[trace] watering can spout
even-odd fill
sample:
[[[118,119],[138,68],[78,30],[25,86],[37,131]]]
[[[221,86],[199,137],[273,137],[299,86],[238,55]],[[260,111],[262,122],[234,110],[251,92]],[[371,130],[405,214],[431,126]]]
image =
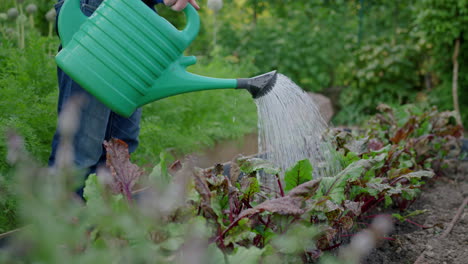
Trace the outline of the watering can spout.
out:
[[[241,89],[245,89],[249,91],[252,95],[254,99],[256,99],[265,95],[271,91],[276,82],[277,78],[277,71],[273,71],[251,78],[247,78],[237,79],[237,88]]]
[[[138,103],[137,105],[141,106],[154,101],[167,97],[184,93],[206,90],[219,89],[244,89],[248,90],[254,99],[264,96],[271,91],[276,82],[278,72],[274,71],[250,78],[228,79],[224,79],[208,77],[195,74],[186,71],[186,67],[196,63],[196,58],[193,56],[183,56],[174,63],[156,80],[154,82],[152,86],[146,93]]]

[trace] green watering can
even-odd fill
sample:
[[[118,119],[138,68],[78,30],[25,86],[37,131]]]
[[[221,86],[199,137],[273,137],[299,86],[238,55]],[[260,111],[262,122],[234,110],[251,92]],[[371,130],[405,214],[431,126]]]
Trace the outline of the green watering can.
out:
[[[211,89],[240,88],[247,89],[255,99],[269,92],[276,81],[276,71],[248,79],[218,79],[196,75],[186,71],[186,67],[196,63],[195,56],[184,56],[183,52],[199,33],[200,21],[197,11],[189,4],[184,10],[187,20],[187,26],[181,32],[139,0],[105,0],[88,19],[80,10],[80,0],[66,0],[58,17],[58,29],[63,48],[56,57],[57,65],[75,81],[115,112],[126,117],[130,116],[138,107],[162,98],[188,92]]]

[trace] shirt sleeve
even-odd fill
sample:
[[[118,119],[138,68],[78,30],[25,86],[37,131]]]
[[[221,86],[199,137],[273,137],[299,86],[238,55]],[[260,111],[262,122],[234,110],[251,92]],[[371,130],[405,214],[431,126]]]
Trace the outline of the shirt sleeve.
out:
[[[163,3],[163,0],[153,0],[154,1],[154,5],[155,4]]]

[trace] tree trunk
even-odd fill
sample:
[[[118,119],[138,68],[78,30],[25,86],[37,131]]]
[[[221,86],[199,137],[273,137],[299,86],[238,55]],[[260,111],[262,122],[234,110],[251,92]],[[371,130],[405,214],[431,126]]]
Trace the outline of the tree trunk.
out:
[[[452,92],[454,108],[456,113],[456,119],[458,124],[462,126],[463,126],[460,111],[460,109],[458,97],[458,74],[459,68],[458,59],[460,47],[460,37],[455,40],[455,44],[454,51],[452,59],[453,65],[453,69],[452,88]]]

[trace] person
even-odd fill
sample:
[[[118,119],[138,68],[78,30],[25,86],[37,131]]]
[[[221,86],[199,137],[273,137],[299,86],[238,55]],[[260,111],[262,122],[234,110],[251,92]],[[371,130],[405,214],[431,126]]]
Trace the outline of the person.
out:
[[[69,99],[77,95],[84,97],[84,103],[81,108],[80,115],[80,122],[73,141],[74,153],[74,164],[80,169],[85,171],[85,177],[90,174],[95,172],[98,167],[104,165],[106,160],[106,154],[103,142],[112,138],[117,138],[127,143],[129,148],[130,153],[134,152],[138,145],[138,137],[140,128],[141,108],[136,110],[129,118],[122,117],[112,111],[72,80],[67,74],[57,67],[58,86],[59,86],[58,106],[57,110],[59,115]],[[196,9],[200,8],[195,0],[141,0],[154,10],[154,4],[163,3],[176,11],[180,11],[184,9],[187,4],[192,4]],[[90,16],[104,0],[81,0],[81,10],[86,16]],[[57,130],[53,137],[51,154],[49,160],[49,166],[53,167],[56,160],[57,149],[60,144],[60,134]],[[57,17],[65,0],[59,0],[54,6],[57,13]],[[78,195],[82,196],[83,186],[76,191]],[[84,178],[80,184],[84,186]]]

